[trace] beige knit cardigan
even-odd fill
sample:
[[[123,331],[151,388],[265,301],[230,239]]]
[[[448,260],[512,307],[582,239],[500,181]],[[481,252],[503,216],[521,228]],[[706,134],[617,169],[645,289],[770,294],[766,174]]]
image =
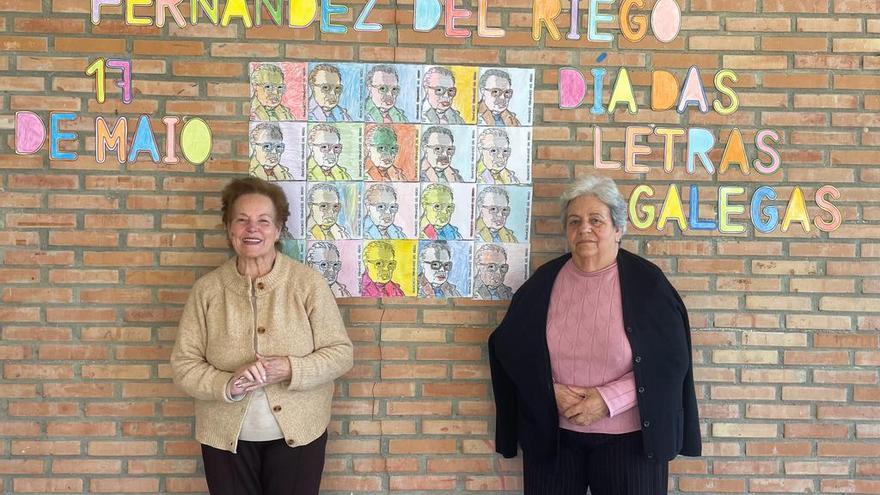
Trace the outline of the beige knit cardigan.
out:
[[[289,356],[292,380],[264,387],[269,404],[288,444],[292,446],[305,445],[317,439],[329,425],[333,380],[352,368],[353,357],[352,346],[333,296],[326,282],[318,272],[279,254],[270,273],[253,281],[237,272],[235,257],[198,280],[192,290],[180,320],[177,338],[171,357],[174,382],[195,399],[196,440],[203,444],[236,453],[238,436],[252,394],[237,402],[228,399],[225,387],[236,369],[255,360],[255,347],[264,355]]]

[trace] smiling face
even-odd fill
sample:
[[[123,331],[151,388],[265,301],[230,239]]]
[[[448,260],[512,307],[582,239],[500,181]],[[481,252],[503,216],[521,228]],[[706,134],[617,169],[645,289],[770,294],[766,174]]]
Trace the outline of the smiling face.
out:
[[[566,220],[566,235],[569,247],[576,265],[581,269],[587,271],[595,271],[611,264],[616,258],[618,250],[618,243],[622,234],[620,230],[614,226],[609,207],[595,196],[591,195],[584,195],[573,200],[568,204]]]
[[[338,193],[331,190],[318,189],[312,192],[309,203],[309,209],[310,215],[313,221],[324,228],[329,228],[337,223],[337,216],[341,209]]]
[[[498,135],[486,134],[480,138],[480,150],[482,162],[491,170],[495,171],[499,171],[506,168],[511,152],[509,141],[507,137],[502,135]]]
[[[427,103],[438,112],[443,113],[451,107],[454,97],[457,93],[454,83],[454,79],[450,76],[434,72],[425,77],[424,86]]]
[[[327,170],[331,168],[338,163],[343,148],[339,136],[333,132],[323,131],[319,131],[314,133],[312,138],[309,142],[310,155],[313,157],[320,168]]]
[[[504,227],[507,219],[510,213],[509,202],[503,195],[492,192],[486,192],[482,201],[479,214],[485,225],[491,230],[496,231]]]
[[[323,70],[317,70],[313,76],[313,80],[310,85],[312,95],[319,106],[326,112],[331,111],[338,103],[343,90],[340,75],[334,72]]]
[[[455,150],[453,139],[448,135],[438,132],[432,132],[428,137],[425,143],[423,151],[424,158],[432,168],[439,169],[444,169],[450,166]]]
[[[377,167],[381,169],[387,169],[392,167],[399,151],[396,134],[390,128],[384,127],[379,127],[370,135],[370,142],[367,151],[370,161]]]
[[[485,87],[480,89],[482,98],[485,103],[491,112],[497,114],[504,112],[508,108],[512,94],[511,84],[505,78],[497,76],[489,76],[486,80]]]
[[[381,110],[386,111],[393,107],[400,92],[400,88],[397,76],[393,73],[378,71],[372,75],[372,80],[368,82],[368,89],[370,98],[374,105]]]
[[[429,248],[424,251],[421,263],[424,276],[432,286],[439,286],[446,282],[452,267],[451,254],[444,249],[436,248]]]
[[[243,259],[262,259],[274,257],[275,253],[275,243],[280,239],[281,229],[276,223],[277,216],[272,200],[268,197],[261,194],[252,193],[240,196],[233,204],[230,224],[226,226],[228,239],[237,256]]]

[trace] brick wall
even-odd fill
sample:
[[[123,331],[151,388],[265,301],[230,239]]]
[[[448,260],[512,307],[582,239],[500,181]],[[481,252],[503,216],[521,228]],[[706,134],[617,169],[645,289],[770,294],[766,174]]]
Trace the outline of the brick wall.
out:
[[[248,96],[247,65],[252,60],[334,60],[454,63],[521,66],[537,68],[533,265],[562,252],[555,198],[571,179],[592,171],[592,126],[602,124],[608,156],[620,158],[626,122],[702,125],[724,136],[736,125],[747,135],[768,126],[781,133],[782,168],[771,176],[742,176],[734,169],[723,176],[663,174],[656,141],[646,177],[610,171],[626,191],[645,182],[664,192],[669,183],[697,183],[707,191],[700,209],[711,215],[718,185],[744,184],[750,193],[760,184],[776,187],[784,201],[797,184],[810,196],[823,183],[840,189],[844,226],[829,234],[816,231],[724,236],[715,233],[630,231],[624,245],[661,265],[687,300],[693,326],[695,370],[706,456],[673,462],[671,483],[676,493],[880,493],[880,387],[878,383],[880,311],[880,73],[880,4],[875,0],[691,0],[686,3],[682,34],[667,46],[654,41],[602,43],[545,40],[543,49],[530,39],[530,1],[494,1],[488,24],[508,29],[504,38],[446,39],[440,30],[425,34],[403,27],[412,20],[411,5],[380,0],[371,20],[387,25],[382,32],[326,35],[313,28],[132,27],[122,24],[119,8],[105,7],[102,24],[92,26],[86,0],[0,0],[0,369],[0,493],[199,493],[205,490],[193,429],[192,402],[171,384],[168,359],[182,305],[193,281],[228,257],[219,223],[219,190],[229,178],[246,174]],[[364,300],[340,305],[356,348],[356,367],[338,384],[324,484],[326,493],[513,492],[521,485],[519,460],[502,460],[492,453],[493,415],[485,341],[504,313],[504,305],[464,301]],[[214,133],[214,153],[204,165],[96,162],[91,138],[78,143],[79,161],[49,161],[46,150],[35,156],[14,155],[12,115],[18,110],[78,112],[74,129],[89,137],[96,115],[154,115],[186,115],[206,118]],[[647,111],[608,119],[557,107],[556,71],[567,64],[588,71],[606,51],[605,68],[628,67],[644,108],[651,69],[667,69],[681,76],[694,63],[709,74],[722,67],[736,69],[741,107],[732,117]],[[135,65],[135,102],[124,106],[112,84],[105,104],[97,104],[85,66],[98,56],[132,57]],[[475,27],[476,16],[460,25]]]

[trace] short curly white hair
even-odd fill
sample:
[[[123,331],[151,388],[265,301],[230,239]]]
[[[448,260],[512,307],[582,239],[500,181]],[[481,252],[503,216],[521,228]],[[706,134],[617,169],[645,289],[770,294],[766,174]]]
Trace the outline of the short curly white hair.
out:
[[[574,200],[583,196],[594,196],[607,206],[610,211],[614,227],[620,230],[622,236],[625,232],[627,225],[627,204],[613,179],[597,175],[589,175],[576,180],[560,197],[561,213],[561,220],[563,228],[565,228],[569,205]]]

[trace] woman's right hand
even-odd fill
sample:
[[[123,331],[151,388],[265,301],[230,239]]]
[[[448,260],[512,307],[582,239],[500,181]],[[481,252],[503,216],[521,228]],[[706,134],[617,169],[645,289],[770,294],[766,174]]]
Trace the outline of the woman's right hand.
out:
[[[558,410],[561,412],[565,411],[584,400],[587,394],[587,389],[583,387],[572,386],[554,383],[554,392]]]
[[[262,363],[258,360],[243,366],[234,372],[232,379],[230,380],[229,391],[230,396],[237,396],[242,395],[266,385],[266,371]]]

